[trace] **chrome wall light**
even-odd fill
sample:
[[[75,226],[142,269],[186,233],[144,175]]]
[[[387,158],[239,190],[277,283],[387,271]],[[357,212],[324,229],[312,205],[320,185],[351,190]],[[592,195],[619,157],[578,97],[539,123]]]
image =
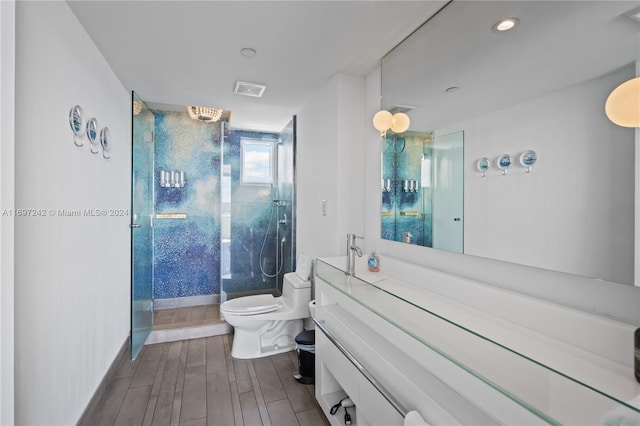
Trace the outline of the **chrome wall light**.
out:
[[[100,151],[100,147],[102,147],[103,156],[106,160],[110,158],[110,143],[109,130],[106,126],[98,133],[98,121],[94,116],[86,122],[83,110],[79,105],[74,105],[69,112],[69,122],[73,135],[73,140],[75,145],[80,148],[84,146],[84,137],[86,136],[90,143],[90,152],[97,155]]]
[[[83,146],[84,142],[83,138],[86,130],[85,125],[85,120],[83,110],[79,105],[74,105],[76,106],[72,107],[69,113],[69,123],[74,135],[73,138],[74,144],[79,147]]]

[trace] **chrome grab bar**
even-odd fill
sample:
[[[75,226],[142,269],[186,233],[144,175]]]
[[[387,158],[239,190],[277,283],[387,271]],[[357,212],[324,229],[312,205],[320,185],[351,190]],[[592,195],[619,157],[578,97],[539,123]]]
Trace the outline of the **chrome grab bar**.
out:
[[[314,323],[337,349],[345,356],[374,387],[394,408],[402,417],[406,417],[408,412],[400,402],[377,380],[373,376],[339,341],[325,328],[323,324],[314,318],[312,318]]]

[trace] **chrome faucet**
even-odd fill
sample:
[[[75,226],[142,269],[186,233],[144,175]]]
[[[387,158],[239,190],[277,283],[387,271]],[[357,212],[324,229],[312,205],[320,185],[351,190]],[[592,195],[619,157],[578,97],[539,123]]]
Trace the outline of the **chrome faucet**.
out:
[[[353,276],[355,273],[355,255],[362,258],[362,250],[355,243],[356,238],[363,239],[363,237],[357,236],[354,234],[347,234],[347,273]]]

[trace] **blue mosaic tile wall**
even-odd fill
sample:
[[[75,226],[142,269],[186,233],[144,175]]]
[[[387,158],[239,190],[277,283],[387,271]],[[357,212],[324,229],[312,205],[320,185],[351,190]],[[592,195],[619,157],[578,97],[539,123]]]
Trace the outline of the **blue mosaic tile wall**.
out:
[[[155,213],[187,213],[187,219],[156,219],[154,231],[154,298],[158,299],[224,293],[224,297],[238,293],[277,292],[284,272],[291,272],[293,263],[292,228],[293,171],[293,141],[279,144],[277,151],[290,149],[291,153],[282,157],[291,161],[278,165],[278,173],[284,180],[273,185],[246,185],[241,183],[241,139],[246,138],[274,142],[278,142],[279,134],[253,132],[238,130],[226,130],[223,144],[220,123],[201,123],[191,120],[186,113],[155,111]],[[159,178],[160,170],[185,172],[186,185],[182,188],[161,188]],[[268,275],[276,271],[274,255],[277,244],[284,236],[285,240],[283,247],[284,260],[279,282],[261,273],[260,264]],[[286,198],[286,205],[279,209],[279,219],[286,213],[289,223],[276,229],[274,204],[271,199],[277,196]],[[222,174],[231,175],[230,194],[222,195]],[[222,226],[230,226],[230,237],[223,237]],[[222,213],[223,197],[228,206],[223,220]]]
[[[383,139],[382,145],[383,156],[381,189],[384,185],[384,180],[389,179],[389,191],[381,191],[382,201],[381,229],[382,233],[381,238],[396,241],[403,241],[403,235],[411,234],[410,243],[432,247],[432,188],[422,187],[421,174],[421,157],[431,155],[431,148],[425,141],[429,135],[408,133],[401,135],[389,135]],[[414,181],[417,188],[413,191],[406,190],[405,181]]]
[[[241,184],[241,143],[243,138],[273,143],[276,151],[280,153],[279,134],[232,130],[225,142],[224,163],[225,167],[230,167],[231,176],[230,213],[230,241],[223,244],[223,299],[246,293],[269,292],[278,295],[283,273],[291,271],[291,199],[292,195],[287,191],[285,183],[280,184],[276,181],[271,185]],[[274,198],[283,201],[285,205],[280,207],[273,203]],[[277,224],[286,213],[288,224]],[[278,163],[286,163],[284,158],[279,158]],[[276,263],[276,249],[278,253],[278,260]],[[280,271],[277,277],[268,275],[274,275]],[[279,244],[284,237],[284,244]]]
[[[219,292],[220,272],[220,161],[221,154],[220,141],[220,123],[200,123],[190,119],[186,113],[155,111],[155,213],[187,213],[187,219],[156,219],[154,230],[154,299],[214,294]],[[184,171],[186,184],[183,188],[160,188],[159,173],[161,169],[167,171]]]

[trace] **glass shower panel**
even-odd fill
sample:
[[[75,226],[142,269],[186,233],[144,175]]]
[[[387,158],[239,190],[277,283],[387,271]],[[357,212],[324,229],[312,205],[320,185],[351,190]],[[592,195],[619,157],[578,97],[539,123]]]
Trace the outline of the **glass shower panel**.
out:
[[[433,202],[433,247],[453,252],[463,253],[463,243],[464,239],[463,232],[464,199],[463,194],[464,170],[464,131],[434,137],[433,148],[435,165],[433,172],[434,183]]]
[[[155,208],[156,218],[154,229],[154,298],[158,304],[179,305],[212,303],[219,291],[220,263],[220,192],[221,122],[210,123],[194,120],[187,114],[186,108],[164,107],[155,111]],[[172,181],[171,175],[180,177],[177,184]],[[162,175],[170,177],[162,184]]]
[[[221,302],[231,298],[252,294],[268,293],[276,295],[281,294],[283,274],[291,271],[294,260],[293,227],[294,180],[293,175],[294,126],[293,121],[283,135],[232,129],[224,132],[221,176],[222,228],[221,251]]]
[[[285,201],[282,211],[285,220],[284,227],[285,225],[284,234],[286,239],[283,245],[283,270],[278,278],[277,287],[281,293],[284,273],[295,270],[296,254],[296,193],[295,170],[296,134],[296,116],[289,122],[280,133],[279,143],[277,145],[277,194],[279,199]]]
[[[132,167],[131,210],[132,214],[131,231],[131,327],[130,354],[132,360],[136,358],[150,333],[153,325],[153,309],[152,294],[153,290],[152,257],[153,244],[152,229],[153,199],[153,166],[154,162],[153,149],[153,134],[154,118],[153,114],[136,94],[132,91]]]

